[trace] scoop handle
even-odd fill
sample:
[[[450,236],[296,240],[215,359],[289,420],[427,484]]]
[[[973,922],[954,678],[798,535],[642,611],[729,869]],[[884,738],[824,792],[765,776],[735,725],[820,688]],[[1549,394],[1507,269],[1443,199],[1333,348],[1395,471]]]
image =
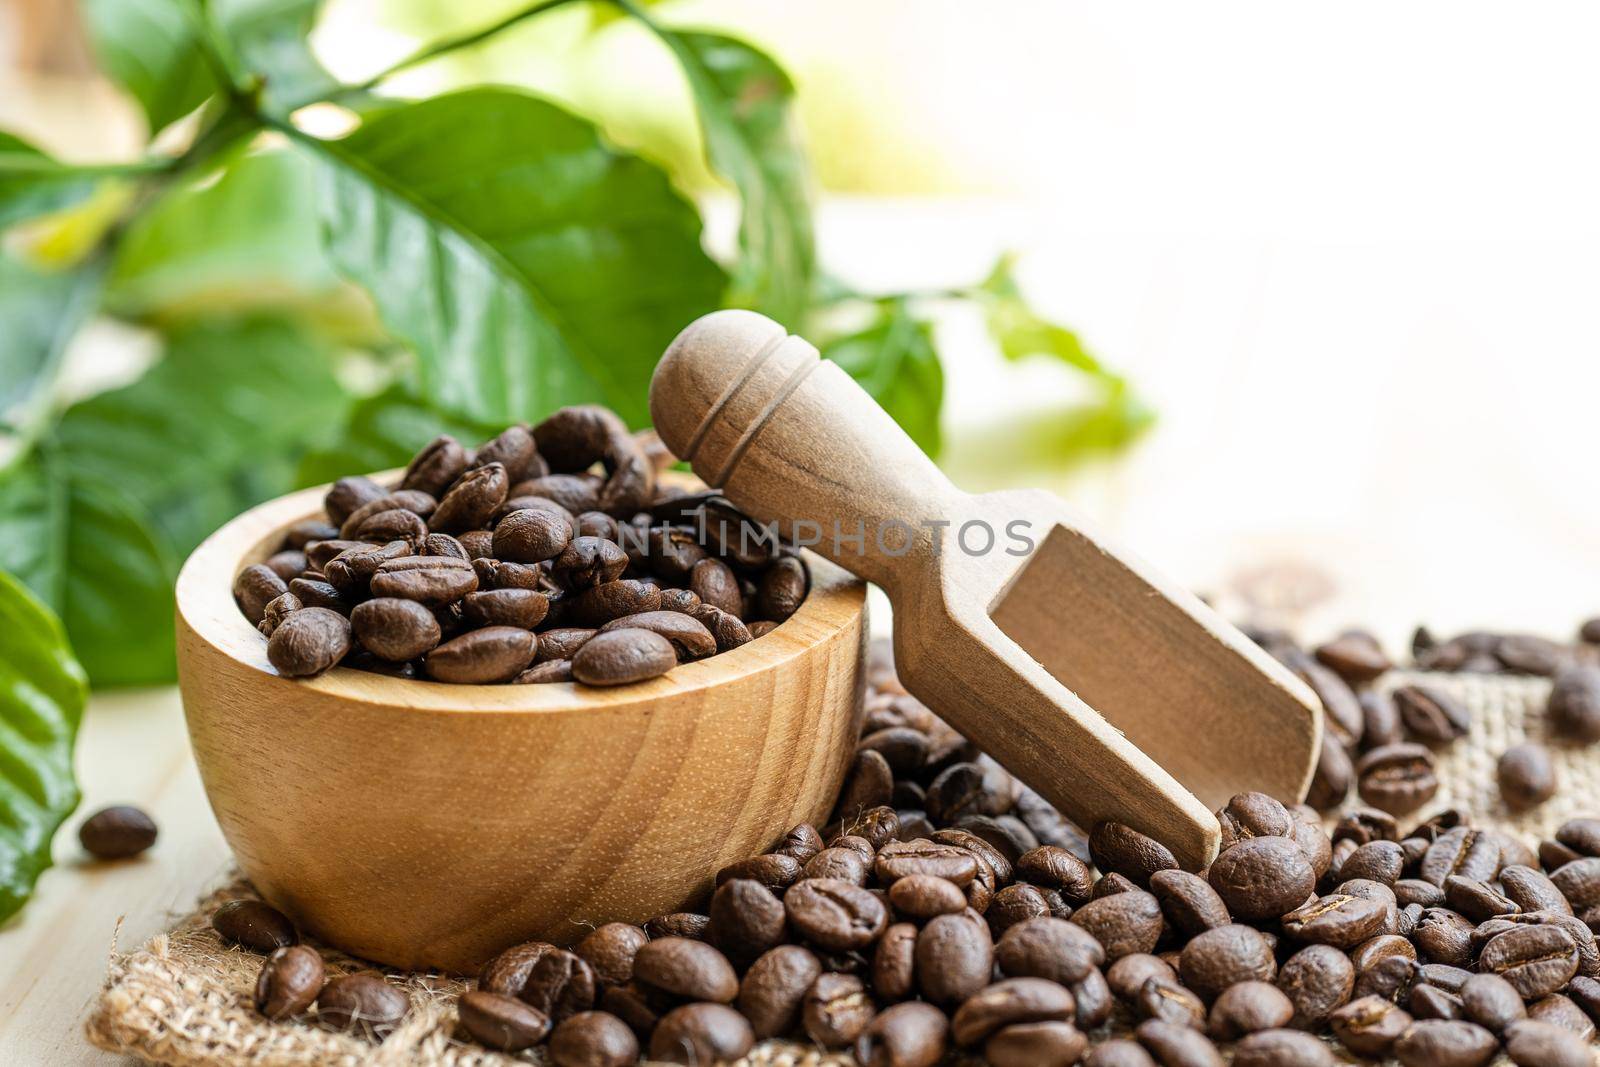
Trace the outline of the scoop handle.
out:
[[[958,491],[883,409],[839,365],[821,359],[816,347],[762,314],[729,309],[702,316],[678,335],[656,368],[649,393],[654,426],[670,452],[686,461],[706,484],[723,489],[743,511],[863,577],[893,590],[898,575],[927,572],[923,564]]]

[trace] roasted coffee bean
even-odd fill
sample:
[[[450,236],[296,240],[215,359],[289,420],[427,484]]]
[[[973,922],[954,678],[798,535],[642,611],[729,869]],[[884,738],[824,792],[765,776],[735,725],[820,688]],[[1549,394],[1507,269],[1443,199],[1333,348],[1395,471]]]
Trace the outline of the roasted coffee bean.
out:
[[[263,564],[252,564],[241,571],[235,579],[233,587],[233,594],[243,613],[252,624],[262,623],[266,604],[289,590],[285,579],[271,568]]]
[[[854,820],[867,810],[885,805],[893,798],[893,773],[885,759],[876,751],[858,749],[841,789],[835,811],[839,818],[845,821]]]
[[[297,944],[299,939],[294,926],[285,915],[262,901],[246,899],[226,901],[215,910],[211,920],[213,928],[225,941],[259,952],[270,953],[279,948]]]
[[[1498,1043],[1492,1034],[1475,1024],[1462,1021],[1422,1020],[1413,1024],[1394,1043],[1393,1052],[1404,1067],[1483,1067],[1493,1060],[1498,1050]]]
[[[424,660],[424,669],[432,680],[460,684],[486,684],[508,681],[516,677],[532,663],[536,648],[536,639],[531,632],[513,627],[491,626],[463,634],[439,645],[427,654]]]
[[[841,880],[857,886],[865,886],[868,879],[869,865],[856,850],[839,847],[825,848],[805,863],[800,874],[804,878]]]
[[[444,493],[428,523],[430,531],[445,533],[456,533],[485,527],[495,512],[506,499],[511,482],[503,465],[492,462],[465,473]]]
[[[1470,963],[1473,955],[1473,926],[1468,920],[1453,911],[1443,908],[1427,908],[1423,913],[1412,936],[1422,958],[1432,962],[1460,966]]]
[[[1557,993],[1546,996],[1529,1004],[1527,1008],[1529,1020],[1555,1025],[1578,1035],[1585,1042],[1592,1040],[1595,1034],[1595,1026],[1587,1014],[1565,995]]]
[[[532,630],[545,618],[550,606],[549,598],[543,593],[525,589],[510,588],[479,591],[466,594],[461,601],[462,620],[468,625],[477,627],[504,626]]]
[[[821,973],[821,965],[814,953],[799,945],[781,945],[766,952],[751,965],[740,985],[736,1006],[750,1022],[757,1039],[781,1036],[793,1030],[798,1023],[805,995]]]
[[[1209,1001],[1230,986],[1243,981],[1257,980],[1271,982],[1276,975],[1277,969],[1271,945],[1259,931],[1245,925],[1229,925],[1205,931],[1189,941],[1182,951],[1180,977],[1185,985]]]
[[[387,491],[369,478],[358,476],[341,478],[332,485],[324,498],[324,508],[331,523],[335,525],[342,525],[352,512],[364,505],[387,495]]]
[[[1068,1021],[1013,1024],[999,1029],[985,1041],[983,1048],[984,1061],[991,1067],[1068,1067],[1079,1062],[1088,1046],[1087,1037]]]
[[[773,848],[771,852],[786,854],[794,857],[803,863],[823,849],[824,844],[817,830],[810,823],[801,823],[792,828]]]
[[[450,603],[477,589],[478,579],[474,567],[466,561],[444,556],[409,556],[385,561],[379,566],[370,583],[371,594],[376,597],[394,597],[416,601],[430,607],[439,607]]]
[[[979,862],[980,878],[986,866],[993,873],[996,886],[1011,881],[1015,872],[1014,865],[1005,853],[985,839],[970,831],[953,827],[948,827],[934,832],[929,839],[942,844],[952,846],[971,853]],[[959,821],[970,823],[973,819],[988,818],[983,816],[967,815]]]
[[[1593,1067],[1593,1053],[1584,1039],[1557,1025],[1530,1020],[1513,1023],[1507,1030],[1505,1044],[1506,1053],[1518,1067]]]
[[[381,1039],[394,1029],[409,1011],[409,1000],[404,992],[373,975],[358,973],[330,979],[316,997],[319,1018],[339,1029],[357,1029]]]
[[[1295,1006],[1284,992],[1274,985],[1258,981],[1246,981],[1233,985],[1219,994],[1210,1012],[1207,1030],[1215,1040],[1231,1041],[1252,1033],[1289,1026],[1296,1013]]]
[[[1175,981],[1159,977],[1152,977],[1147,980],[1133,999],[1136,1012],[1142,1018],[1154,1018],[1200,1029],[1204,1028],[1207,1014],[1205,1006],[1196,995]]]
[[[403,542],[413,550],[420,548],[428,533],[428,527],[422,518],[412,511],[402,508],[389,508],[374,513],[363,520],[350,532],[355,539],[382,544],[397,541]]]
[[[550,1060],[557,1067],[628,1067],[638,1061],[640,1051],[637,1039],[632,1030],[618,1017],[601,1011],[589,1011],[576,1014],[560,1023],[551,1034],[547,1049]]]
[[[1334,1067],[1336,1060],[1326,1045],[1311,1035],[1293,1030],[1271,1029],[1253,1033],[1237,1043],[1233,1050],[1232,1067]]]
[[[412,555],[412,545],[404,540],[395,540],[382,545],[347,550],[327,563],[324,569],[324,576],[328,582],[346,596],[356,600],[369,594],[370,581],[383,562]]]
[[[969,910],[959,914],[939,916],[929,921],[917,935],[915,950],[915,971],[919,988],[924,998],[940,1005],[958,1004],[988,984],[994,957],[994,949],[989,929],[980,916]]]
[[[351,645],[351,628],[349,620],[337,612],[321,607],[306,607],[285,617],[268,640],[267,657],[272,666],[284,677],[313,677],[333,667],[349,652]]]
[[[415,455],[408,466],[401,481],[401,488],[421,491],[438,498],[466,470],[469,460],[465,450],[451,435],[438,436]]]
[[[1498,875],[1505,896],[1515,903],[1520,911],[1553,911],[1565,914],[1572,914],[1571,904],[1551,879],[1539,870],[1528,866],[1513,864],[1503,868]]]
[[[897,879],[890,888],[889,896],[896,913],[922,922],[938,915],[960,913],[966,906],[966,899],[960,888],[946,879],[928,874],[913,874]]]
[[[695,940],[704,940],[709,923],[709,916],[685,912],[678,912],[657,916],[645,922],[644,928],[648,936],[653,940],[669,937],[680,937]]]
[[[763,574],[758,585],[757,611],[762,618],[780,624],[793,615],[805,598],[807,589],[807,576],[804,565],[798,557],[786,556],[778,559]]]
[[[1152,952],[1164,928],[1160,905],[1153,895],[1137,889],[1132,890],[1089,901],[1074,913],[1073,922],[1096,938],[1104,948],[1107,959],[1114,961],[1124,955],[1135,952]]]
[[[1282,803],[1264,793],[1251,792],[1235,795],[1217,815],[1222,831],[1222,846],[1224,850],[1241,840],[1263,836],[1293,837],[1294,827],[1293,816]]]
[[[995,957],[1003,974],[1013,977],[1042,977],[1070,986],[1078,982],[1105,962],[1106,952],[1100,942],[1086,930],[1071,922],[1055,918],[1037,918],[1023,921],[1009,928],[996,944]]]
[[[509,948],[488,962],[479,976],[479,988],[494,993],[518,998],[539,1010],[555,1022],[593,1007],[599,983],[593,970],[585,960],[574,953],[543,942],[527,942]]]
[[[751,1049],[755,1041],[750,1025],[738,1012],[719,1003],[693,1003],[676,1008],[661,1017],[651,1038],[649,1054],[651,1059],[677,1064],[700,1065],[740,1059]]]
[[[1280,967],[1276,983],[1290,1000],[1294,1008],[1293,1025],[1303,1029],[1314,1029],[1323,1026],[1334,1011],[1350,1000],[1354,986],[1355,976],[1354,967],[1342,951],[1327,945],[1311,945],[1292,956]]]
[[[1084,1067],[1158,1067],[1157,1063],[1143,1047],[1133,1041],[1124,1039],[1116,1039],[1096,1046],[1084,1061]]]
[[[608,622],[601,627],[601,632],[627,628],[650,630],[667,639],[672,646],[679,661],[685,662],[713,655],[717,650],[715,640],[709,631],[698,620],[679,612],[659,610],[623,617]]]
[[[993,984],[966,999],[951,1018],[951,1035],[957,1045],[969,1048],[984,1042],[997,1030],[1017,1024],[1044,1022],[1070,1022],[1076,1013],[1071,992],[1056,983],[1037,978],[1014,978]]]
[[[949,1022],[944,1013],[930,1004],[914,1001],[889,1007],[875,1017],[855,1044],[856,1059],[865,1067],[934,1067],[944,1059],[947,1051]]]
[[[618,580],[626,568],[628,560],[622,548],[612,541],[597,536],[578,536],[565,546],[552,563],[552,572],[572,589],[589,589],[602,584]]]
[[[641,927],[613,921],[598,927],[575,946],[573,951],[589,965],[597,981],[603,985],[623,985],[632,978],[634,958],[639,948],[648,941],[648,936]]]
[[[257,627],[263,635],[269,638],[286,617],[305,606],[293,592],[285,592],[267,603],[263,613],[263,618]]]
[[[564,602],[564,621],[567,625],[597,627],[616,618],[660,610],[660,591],[656,586],[632,579],[620,579],[583,590]],[[715,630],[708,626],[716,637]]]
[[[905,1000],[915,992],[915,947],[918,931],[915,925],[908,923],[896,923],[887,928],[874,949],[871,971],[874,993],[881,1002]]]
[[[734,878],[749,879],[757,882],[775,893],[781,893],[801,877],[803,865],[793,854],[775,852],[755,857],[729,865],[721,869],[716,876],[716,883],[719,887],[727,881]]]
[[[304,1013],[313,1004],[325,981],[325,970],[322,958],[315,950],[303,945],[290,945],[274,950],[262,966],[254,992],[254,1002],[258,1011],[269,1020],[280,1021]]]
[[[79,841],[86,852],[97,859],[106,860],[129,858],[148,850],[155,842],[158,835],[158,827],[152,818],[140,808],[124,805],[104,807],[93,814],[80,825],[78,832]]]
[[[512,681],[516,684],[540,684],[573,681],[571,661],[563,659],[539,662],[518,674]]]
[[[875,1013],[873,1002],[860,978],[850,975],[830,973],[819,975],[804,997],[802,1007],[802,1026],[805,1033],[812,1041],[826,1049],[840,1049],[853,1044],[871,1021]]]
[[[1389,841],[1373,841],[1358,847],[1339,867],[1339,877],[1344,880],[1355,879],[1364,879],[1390,886],[1399,879],[1404,867],[1404,853],[1398,843]]]
[[[1420,877],[1442,887],[1449,876],[1454,875],[1481,880],[1493,878],[1500,868],[1500,846],[1495,840],[1479,831],[1459,826],[1441,835],[1430,845],[1421,862],[1419,873]]]
[[[1412,878],[1403,878],[1396,882],[1393,888],[1398,904],[1402,907],[1417,905],[1423,908],[1437,907],[1444,904],[1444,896],[1442,888],[1424,880]]]
[[[1450,1020],[1464,1018],[1465,1010],[1460,997],[1437,987],[1419,983],[1411,989],[1408,1004],[1409,1011],[1415,1019],[1437,1019]]]
[[[1466,709],[1453,698],[1436,689],[1422,686],[1408,685],[1396,689],[1393,694],[1403,723],[1407,731],[1418,740],[1429,743],[1444,743],[1465,735],[1470,727],[1470,717]]]
[[[717,559],[703,559],[694,565],[690,574],[688,587],[699,597],[703,604],[715,607],[734,615],[742,615],[742,598],[738,579],[728,565]]]
[[[1361,685],[1374,681],[1393,666],[1376,639],[1371,634],[1361,631],[1349,631],[1330,641],[1318,646],[1313,652],[1317,660],[1353,685]]]
[[[1060,846],[1045,844],[1024,853],[1017,861],[1014,872],[1016,878],[1042,888],[1058,891],[1068,903],[1075,906],[1086,902],[1092,893],[1093,877],[1087,865],[1069,850]]]
[[[732,879],[721,885],[711,899],[707,938],[737,966],[745,966],[784,940],[786,923],[784,906],[772,892],[758,882],[746,879]]]
[[[927,794],[928,813],[937,823],[949,823],[964,815],[971,814],[998,815],[1009,809],[1014,800],[1010,779],[1006,772],[991,762],[961,762],[948,767],[929,784]]]
[[[1051,916],[1051,906],[1039,889],[1025,883],[1017,883],[1003,888],[996,892],[984,914],[993,935],[997,938],[1013,925],[1031,918]]]
[[[480,990],[464,993],[457,1002],[460,1022],[469,1035],[480,1044],[503,1052],[517,1052],[531,1047],[542,1041],[551,1030],[551,1020],[542,1012],[518,999]]]
[[[1555,676],[1547,705],[1546,718],[1555,733],[1564,737],[1586,742],[1600,740],[1600,665],[1569,666]]]
[[[1343,1046],[1359,1056],[1380,1057],[1388,1055],[1395,1043],[1413,1024],[1412,1017],[1390,1001],[1376,996],[1369,996],[1355,1000],[1333,1012],[1329,1020],[1333,1032]]]
[[[1433,754],[1423,745],[1403,743],[1373,749],[1364,755],[1356,766],[1359,793],[1364,801],[1393,814],[1407,814],[1431,800],[1439,787]]]
[[[1090,849],[1092,858],[1101,871],[1120,873],[1142,888],[1148,888],[1151,875],[1159,871],[1177,869],[1178,865],[1170,850],[1153,839],[1123,824],[1108,821],[1098,824],[1090,836]]]
[[[655,631],[639,628],[622,628],[601,633],[585,643],[572,657],[573,673],[577,680],[589,685],[604,686],[627,684],[656,677],[671,669],[678,661],[673,645],[668,639]]]
[[[1282,916],[1283,933],[1297,940],[1348,950],[1380,933],[1385,923],[1385,907],[1379,902],[1342,893],[1336,893],[1313,900]]]
[[[350,615],[350,626],[357,643],[374,655],[387,661],[400,662],[416,659],[438,645],[441,635],[440,626],[434,614],[426,607],[416,601],[389,597],[379,597],[356,605]]]
[[[1223,1059],[1211,1041],[1198,1031],[1187,1026],[1167,1022],[1157,1019],[1151,1019],[1139,1024],[1135,1031],[1135,1036],[1163,1067],[1222,1067]]]
[[[1151,875],[1150,890],[1157,899],[1168,923],[1176,930],[1186,936],[1192,936],[1205,930],[1229,924],[1232,920],[1222,899],[1205,880],[1191,873],[1179,870],[1163,870]]]
[[[1326,811],[1337,807],[1343,803],[1355,778],[1354,768],[1345,747],[1330,731],[1323,735],[1319,757],[1306,798],[1308,804],[1320,811]]]
[[[1477,965],[1483,973],[1497,974],[1506,979],[1525,1000],[1535,1000],[1562,988],[1577,973],[1578,953],[1571,935],[1558,925],[1529,925],[1511,929],[1492,938],[1484,945]]]
[[[719,653],[730,651],[747,643],[752,639],[750,632],[737,615],[719,609],[711,605],[701,604],[689,613],[701,623],[714,635]]]
[[[1209,869],[1208,880],[1235,918],[1274,919],[1292,910],[1310,897],[1316,878],[1303,851],[1289,838],[1268,836],[1244,840],[1219,855]]]
[[[1536,852],[1531,848],[1518,836],[1494,829],[1485,829],[1485,834],[1497,842],[1500,849],[1500,863],[1502,867],[1508,865],[1537,866],[1539,861]]]
[[[1115,995],[1124,1002],[1130,1002],[1137,998],[1145,983],[1153,977],[1176,983],[1177,975],[1175,968],[1160,957],[1144,953],[1135,953],[1123,957],[1111,964],[1105,971],[1106,980]]]
[[[1474,922],[1482,922],[1494,916],[1521,911],[1519,906],[1499,892],[1489,883],[1453,875],[1446,878],[1445,891],[1446,903],[1452,909]]]
[[[1394,934],[1382,934],[1363,943],[1350,952],[1351,960],[1359,975],[1371,970],[1386,959],[1397,958],[1412,962],[1416,960],[1416,949],[1409,940]]]
[[[800,936],[827,951],[842,952],[863,948],[877,938],[887,924],[887,912],[882,902],[869,891],[843,880],[823,878],[807,878],[795,883],[784,895],[784,904],[790,926]]]
[[[572,539],[572,529],[569,521],[562,513],[542,508],[521,508],[505,515],[494,527],[492,549],[494,556],[503,561],[530,564],[556,559],[568,546]]]
[[[733,1001],[738,993],[738,979],[728,959],[716,947],[701,941],[678,937],[666,937],[650,941],[639,948],[634,957],[634,979],[660,991],[691,1000],[725,1003]]]
[[[1522,810],[1536,806],[1554,795],[1558,786],[1555,767],[1549,749],[1540,744],[1528,743],[1511,747],[1502,754],[1497,765],[1497,778],[1502,798],[1512,810]]]
[[[1511,1024],[1527,1016],[1522,997],[1509,982],[1496,974],[1479,974],[1470,976],[1463,985],[1460,996],[1468,1019],[1499,1035]]]
[[[352,550],[368,550],[373,546],[366,542],[340,539],[309,543],[305,549],[307,560],[307,573],[321,574],[322,568],[343,553]]]
[[[968,885],[977,874],[978,861],[972,853],[959,848],[930,841],[895,842],[888,843],[878,853],[872,869],[880,882],[887,885],[911,875],[925,875],[943,879],[959,888]]]

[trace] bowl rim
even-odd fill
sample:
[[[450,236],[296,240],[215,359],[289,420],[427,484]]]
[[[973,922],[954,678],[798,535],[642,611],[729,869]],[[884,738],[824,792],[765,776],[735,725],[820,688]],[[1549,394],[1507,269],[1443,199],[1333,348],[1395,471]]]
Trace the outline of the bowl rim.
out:
[[[284,681],[326,697],[416,711],[525,712],[556,713],[626,707],[701,690],[772,670],[823,644],[853,625],[865,625],[866,583],[810,550],[801,550],[811,578],[808,595],[794,614],[762,638],[725,653],[677,666],[659,678],[617,687],[590,687],[572,683],[466,685],[389,676],[339,666],[311,679],[288,679],[278,673],[266,659],[266,639],[240,612],[232,594],[234,577],[249,563],[261,561],[277,549],[283,531],[295,522],[318,517],[330,483],[282,495],[243,512],[206,538],[183,563],[174,588],[180,639],[184,629],[215,652],[271,679]],[[699,483],[670,471],[662,480],[686,486]],[[400,472],[393,469],[368,476],[385,484]],[[180,684],[183,680],[184,656],[180,655]]]

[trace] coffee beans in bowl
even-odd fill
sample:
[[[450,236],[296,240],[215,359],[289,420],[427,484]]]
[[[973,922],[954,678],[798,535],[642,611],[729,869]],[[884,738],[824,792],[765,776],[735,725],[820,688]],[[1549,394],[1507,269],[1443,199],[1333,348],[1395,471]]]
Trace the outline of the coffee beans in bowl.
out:
[[[569,681],[591,686],[622,686],[660,676],[679,664],[729,651],[771,631],[797,611],[807,594],[808,576],[801,557],[714,492],[691,494],[657,478],[663,456],[604,407],[565,407],[534,427],[515,425],[473,450],[444,435],[419,450],[398,480],[387,486],[360,475],[340,479],[326,492],[322,515],[292,525],[269,558],[239,570],[232,589],[239,610],[266,636],[268,660],[282,676],[310,678],[336,666],[455,684],[530,684]]]

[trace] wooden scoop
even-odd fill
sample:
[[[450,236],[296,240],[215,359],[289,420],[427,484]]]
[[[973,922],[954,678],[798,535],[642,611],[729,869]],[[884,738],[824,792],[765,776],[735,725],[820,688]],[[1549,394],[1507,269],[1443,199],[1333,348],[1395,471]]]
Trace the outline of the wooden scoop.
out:
[[[1239,791],[1259,790],[1290,801],[1303,797],[1320,750],[1321,710],[1304,684],[1193,596],[1099,537],[1057,497],[1034,489],[972,496],[956,489],[878,405],[837,365],[821,360],[814,346],[758,313],[726,310],[700,318],[677,337],[655,371],[649,400],[654,424],[667,447],[747,513],[885,589],[893,605],[896,666],[905,687],[1085,828],[1107,819],[1122,822],[1165,843],[1185,867],[1198,870],[1216,855],[1221,830],[1212,812]]]

